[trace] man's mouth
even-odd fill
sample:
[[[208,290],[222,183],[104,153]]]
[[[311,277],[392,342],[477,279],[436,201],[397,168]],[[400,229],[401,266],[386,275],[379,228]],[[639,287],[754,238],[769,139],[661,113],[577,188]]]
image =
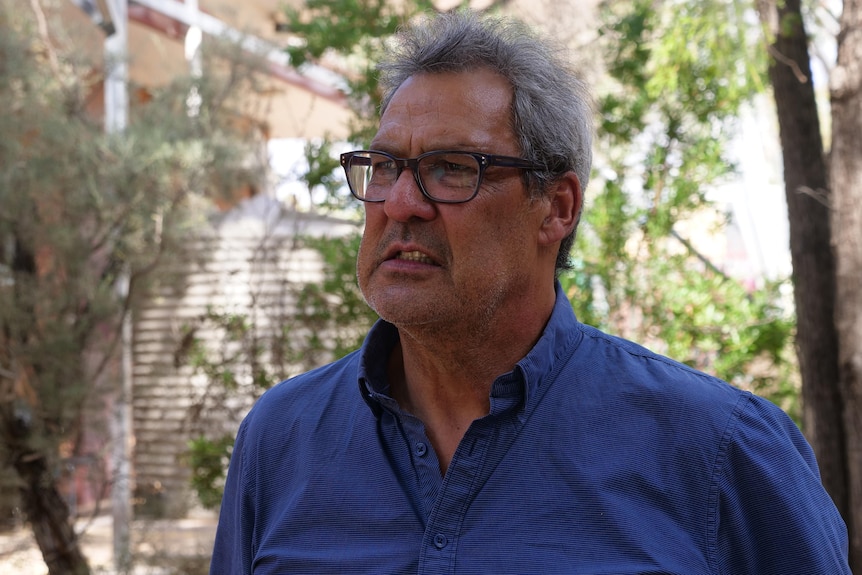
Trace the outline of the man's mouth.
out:
[[[419,251],[401,251],[396,255],[395,259],[411,261],[432,265],[435,265],[435,262],[429,257],[423,253]]]

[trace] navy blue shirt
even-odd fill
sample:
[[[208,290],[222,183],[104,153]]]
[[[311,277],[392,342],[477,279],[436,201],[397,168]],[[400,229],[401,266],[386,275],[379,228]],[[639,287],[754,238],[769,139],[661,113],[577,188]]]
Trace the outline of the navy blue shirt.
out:
[[[277,385],[263,395],[240,426],[229,470],[211,566],[211,574],[517,574],[848,575],[846,527],[821,485],[813,453],[793,422],[772,403],[637,346],[579,323],[558,286],[556,307],[538,343],[513,371],[499,376],[491,389],[490,413],[469,426],[444,476],[421,421],[401,410],[389,395],[385,364],[399,336],[393,325],[378,321],[360,350],[339,361]]]

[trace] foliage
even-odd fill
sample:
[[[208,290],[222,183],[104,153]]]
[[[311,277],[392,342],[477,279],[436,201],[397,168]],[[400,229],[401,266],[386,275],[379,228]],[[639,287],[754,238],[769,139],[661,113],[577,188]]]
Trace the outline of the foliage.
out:
[[[341,238],[306,238],[305,243],[319,252],[325,264],[324,280],[319,284],[306,284],[301,300],[313,310],[326,310],[326,316],[331,329],[331,353],[334,358],[342,357],[360,346],[367,330],[378,317],[367,305],[359,289],[356,279],[356,260],[361,236],[355,235]]]
[[[334,152],[332,142],[327,139],[323,139],[319,141],[307,141],[304,147],[304,153],[309,169],[299,177],[306,185],[309,191],[320,190],[325,192],[321,195],[316,195],[315,208],[322,212],[336,212],[343,211],[349,213],[356,210],[355,201],[345,189],[344,181],[340,173],[341,168],[339,160]]]
[[[192,439],[189,443],[189,465],[194,471],[191,481],[192,487],[195,491],[201,504],[208,509],[217,509],[221,501],[225,476],[234,440],[232,435],[227,434],[213,440],[202,437]]]
[[[686,222],[708,222],[697,226],[716,235],[728,221],[707,198],[710,188],[734,171],[725,151],[738,112],[760,87],[763,61],[757,58],[742,3],[723,0],[657,3],[640,0],[633,3],[605,2],[602,6],[602,37],[611,89],[599,99],[600,126],[598,179],[574,253],[575,271],[562,278],[581,320],[634,339],[693,366],[769,396],[799,418],[790,344],[793,321],[782,296],[784,282],[769,282],[764,286],[747,288],[718,269],[679,232]]]
[[[68,401],[70,394],[87,394],[87,385],[69,385],[70,371],[82,367],[80,354],[99,325],[115,325],[125,303],[115,289],[119,275],[128,269],[134,283],[156,267],[168,247],[177,248],[176,238],[197,218],[195,211],[214,198],[230,196],[240,184],[254,181],[256,170],[249,162],[257,150],[244,144],[250,136],[238,132],[224,112],[225,92],[234,89],[213,76],[194,81],[209,106],[196,118],[184,112],[190,81],[181,81],[150,94],[151,100],[133,106],[129,127],[121,134],[106,135],[99,120],[87,112],[91,70],[75,68],[49,70],[42,49],[15,35],[26,31],[13,28],[4,33],[4,64],[0,90],[9,111],[0,118],[0,164],[7,166],[0,181],[0,237],[4,242],[2,262],[7,290],[0,306],[3,360],[32,368],[39,376],[32,380],[43,407],[60,430],[74,418],[76,401]]]
[[[293,66],[301,67],[308,62],[317,63],[328,57],[336,62],[346,82],[346,91],[357,119],[352,128],[351,141],[367,141],[373,136],[381,97],[374,68],[383,49],[385,41],[399,28],[420,12],[434,10],[430,0],[416,0],[394,3],[383,0],[308,0],[301,10],[289,7],[285,8],[288,30],[301,40],[301,45],[287,48]]]
[[[255,132],[237,120],[242,111],[234,94],[239,90],[252,100],[254,63],[234,61],[229,50],[220,48],[209,53],[228,74],[182,79],[154,91],[132,85],[133,98],[127,130],[106,135],[97,103],[104,71],[84,60],[80,53],[62,49],[76,44],[63,37],[69,23],[53,25],[48,35],[38,27],[27,2],[0,5],[0,95],[5,107],[0,119],[0,369],[0,450],[5,468],[19,474],[27,519],[34,527],[40,547],[68,548],[74,541],[46,541],[39,537],[63,532],[58,524],[66,521],[42,498],[53,499],[62,456],[78,455],[86,402],[103,402],[117,393],[113,386],[121,321],[145,281],[156,273],[187,228],[214,208],[213,199],[234,195],[239,184],[253,184],[261,170],[253,164],[261,148]],[[185,103],[193,86],[203,101],[196,114],[189,114]]]

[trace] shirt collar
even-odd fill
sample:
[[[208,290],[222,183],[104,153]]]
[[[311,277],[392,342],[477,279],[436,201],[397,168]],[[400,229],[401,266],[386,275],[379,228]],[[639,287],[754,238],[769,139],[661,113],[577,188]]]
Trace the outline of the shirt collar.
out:
[[[544,384],[557,374],[556,368],[560,359],[569,356],[582,339],[584,333],[576,327],[579,325],[571,305],[559,282],[555,282],[556,298],[552,314],[539,339],[527,355],[516,364],[516,371],[519,371],[525,383],[524,388],[526,394],[525,405],[535,404],[543,391],[548,387]]]
[[[555,363],[563,356],[567,356],[582,337],[582,332],[576,328],[578,322],[570,304],[560,284],[555,282],[556,299],[552,313],[538,341],[526,356],[519,361],[513,371],[503,374],[494,382],[491,392],[492,413],[496,404],[502,405],[511,404],[513,396],[517,395],[517,403],[526,406],[538,400],[543,383],[554,370]],[[390,396],[387,372],[388,358],[400,338],[396,326],[379,319],[371,328],[361,348],[358,375],[359,391],[377,417],[384,406],[395,404]]]

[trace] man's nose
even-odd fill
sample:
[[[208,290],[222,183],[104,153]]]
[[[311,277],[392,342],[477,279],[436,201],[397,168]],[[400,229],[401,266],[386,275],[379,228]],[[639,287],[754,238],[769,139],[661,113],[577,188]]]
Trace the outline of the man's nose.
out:
[[[420,188],[414,171],[409,167],[404,166],[389,192],[383,206],[388,217],[394,220],[405,222],[413,218],[432,219],[436,213],[436,207],[432,201],[425,197]]]

